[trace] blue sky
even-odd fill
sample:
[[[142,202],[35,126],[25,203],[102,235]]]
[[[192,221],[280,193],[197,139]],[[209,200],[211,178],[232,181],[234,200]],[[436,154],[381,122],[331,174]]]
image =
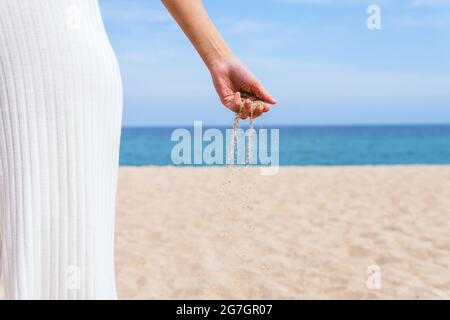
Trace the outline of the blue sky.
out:
[[[272,111],[257,121],[262,125],[289,124],[450,123],[450,0],[226,0],[203,0],[214,21],[237,56],[246,63],[279,102]],[[100,0],[106,27],[120,63],[125,91],[124,125],[181,125],[192,124],[194,120],[202,120],[206,124],[231,124],[233,115],[221,106],[211,84],[209,73],[186,38],[158,0]],[[368,30],[366,9],[369,4],[379,5],[382,13],[382,30]]]

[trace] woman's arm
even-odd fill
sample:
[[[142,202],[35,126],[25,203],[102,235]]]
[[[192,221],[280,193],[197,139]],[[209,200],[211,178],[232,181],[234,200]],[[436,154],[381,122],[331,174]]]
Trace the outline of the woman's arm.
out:
[[[269,111],[269,104],[277,103],[261,85],[256,78],[233,54],[215,27],[202,4],[201,0],[162,0],[163,3],[185,33],[200,55],[211,73],[214,85],[219,96],[223,104],[234,112],[239,112],[241,104],[241,93],[247,94],[241,116],[242,119],[247,118],[250,114],[252,107],[252,100],[263,100],[266,104],[257,107],[253,112],[254,117],[260,116],[264,112]]]

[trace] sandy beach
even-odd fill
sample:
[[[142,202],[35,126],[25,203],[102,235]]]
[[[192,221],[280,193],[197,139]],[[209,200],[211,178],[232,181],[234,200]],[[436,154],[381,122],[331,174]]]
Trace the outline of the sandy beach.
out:
[[[119,296],[124,299],[425,299],[450,299],[450,166],[393,166],[389,167],[285,167],[275,176],[260,176],[258,168],[243,168],[237,169],[215,168],[121,167],[117,205],[116,267]],[[371,286],[369,270],[379,268],[380,288]]]

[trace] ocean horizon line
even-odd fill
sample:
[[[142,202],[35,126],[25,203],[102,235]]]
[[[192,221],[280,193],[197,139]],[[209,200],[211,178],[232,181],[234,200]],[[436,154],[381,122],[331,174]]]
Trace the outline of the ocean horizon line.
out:
[[[368,124],[360,123],[350,123],[346,124],[267,124],[255,125],[256,128],[260,127],[275,128],[321,128],[328,127],[326,128],[353,127],[357,128],[366,127],[450,127],[450,123],[383,123],[366,123]],[[121,129],[126,129],[153,128],[157,129],[172,128],[184,128],[189,127],[194,125],[194,120],[191,124],[155,125],[123,125]],[[218,128],[231,128],[233,124],[212,124],[204,123],[202,127],[209,128],[215,127]],[[247,125],[245,123],[240,127],[244,127]]]
[[[361,165],[450,164],[450,124],[414,124],[392,125],[384,124],[382,125],[364,125],[278,126],[267,126],[255,129],[279,130],[278,158],[280,166],[293,165],[327,165]],[[182,127],[139,127],[123,128],[121,139],[121,165],[169,165],[173,164],[171,157],[173,149],[180,142],[172,140],[172,135],[175,129],[181,128],[192,132],[194,127],[186,126]],[[227,126],[220,127],[216,126],[211,128],[219,129],[225,138],[225,130],[232,129]],[[227,144],[222,142],[223,154],[227,154],[226,150]],[[201,148],[206,148],[210,142],[202,141]],[[210,126],[203,125],[203,131],[209,130]],[[190,141],[190,145],[193,149],[196,141]],[[244,130],[248,127],[242,126]]]
[[[370,168],[375,167],[379,168],[386,167],[444,167],[449,167],[450,163],[405,163],[401,164],[395,163],[390,164],[280,164],[279,167],[282,168],[342,168],[349,167],[360,168]],[[247,168],[258,169],[263,168],[268,166],[258,165],[193,165],[195,164],[187,165],[161,164],[145,164],[139,165],[120,164],[119,167],[124,168],[179,168],[183,169],[196,168],[215,168],[219,169],[228,168]]]

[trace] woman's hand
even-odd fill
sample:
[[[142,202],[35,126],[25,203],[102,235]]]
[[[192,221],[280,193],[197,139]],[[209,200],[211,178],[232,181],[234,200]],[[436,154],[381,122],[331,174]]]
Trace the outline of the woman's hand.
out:
[[[240,113],[240,118],[245,119],[250,115],[253,119],[270,110],[269,104],[277,103],[261,85],[252,73],[245,68],[245,66],[236,59],[215,27],[202,4],[201,0],[162,0],[163,3],[190,40],[210,70],[216,90],[223,104],[235,113]],[[244,98],[244,103],[241,111],[242,98]],[[252,113],[253,106],[255,108]]]
[[[258,117],[262,114],[270,110],[269,104],[275,104],[276,100],[265,90],[256,78],[240,61],[233,57],[220,60],[214,61],[209,67],[215,88],[222,102],[227,108],[236,113],[240,112],[240,118],[245,119],[250,116],[254,118]],[[252,104],[252,101],[259,101],[263,101],[263,104]],[[241,109],[242,100],[244,100],[243,108]],[[241,97],[241,93],[245,94]],[[254,109],[252,114],[252,107]]]

